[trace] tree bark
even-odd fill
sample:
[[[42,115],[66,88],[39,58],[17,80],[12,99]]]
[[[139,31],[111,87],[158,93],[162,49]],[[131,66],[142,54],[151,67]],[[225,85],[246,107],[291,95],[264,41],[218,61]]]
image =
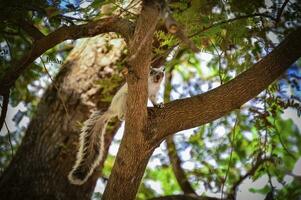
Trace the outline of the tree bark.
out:
[[[174,101],[165,105],[164,109],[151,108],[145,116],[146,100],[146,81],[145,68],[149,65],[147,53],[151,56],[151,53],[144,41],[151,31],[149,30],[156,18],[149,13],[156,13],[154,8],[152,12],[146,11],[149,7],[145,6],[143,11],[137,24],[132,46],[130,42],[130,50],[129,60],[134,62],[129,62],[129,76],[127,80],[129,87],[127,105],[125,133],[120,146],[114,166],[102,199],[106,200],[125,199],[130,200],[134,199],[151,153],[167,136],[173,134],[178,131],[194,127],[214,120],[238,108],[243,104],[257,95],[280,76],[290,65],[300,57],[301,53],[301,28],[299,28],[288,36],[275,50],[259,62],[243,73],[231,81],[215,89],[201,95],[185,99]],[[141,45],[134,43],[138,41],[144,46],[140,49]],[[134,47],[137,51],[130,51]],[[147,122],[144,120],[147,116]]]
[[[22,143],[10,164],[3,174],[0,180],[0,193],[1,199],[10,200],[31,200],[35,199],[44,200],[75,199],[86,200],[90,199],[104,162],[102,160],[99,167],[83,186],[76,186],[69,183],[67,176],[73,165],[75,160],[79,136],[80,126],[77,124],[87,119],[90,113],[91,108],[106,109],[110,103],[99,100],[105,97],[101,93],[100,88],[96,83],[97,79],[110,78],[113,74],[117,74],[115,63],[122,53],[124,43],[122,42],[116,44],[109,43],[111,36],[106,35],[84,40],[71,52],[53,84],[48,88],[40,102],[35,116],[31,121],[24,137]],[[118,128],[120,123],[114,123],[113,128],[108,131],[105,138],[107,150],[114,133]],[[65,111],[63,103],[67,107],[68,115]],[[111,92],[112,96],[116,91],[115,87]],[[121,83],[114,83],[117,85]]]
[[[166,104],[163,109],[151,109],[151,129],[164,130],[157,133],[153,139],[155,144],[161,142],[166,137],[175,133],[176,132],[199,126],[210,122],[221,117],[238,108],[248,101],[256,96],[265,89],[290,67],[301,55],[301,26],[288,35],[286,39],[269,54],[260,61],[227,83],[205,93],[184,99],[176,100]]]
[[[183,168],[182,167],[182,162],[177,152],[176,146],[174,140],[173,135],[171,135],[166,138],[167,150],[169,159],[173,172],[178,183],[184,194],[192,194],[196,195],[196,193],[193,188],[188,179]],[[172,75],[173,69],[171,69],[165,73],[165,82],[164,99],[164,103],[166,103],[170,102],[170,95],[172,87],[171,80],[172,82]]]
[[[128,76],[128,94],[125,131],[115,163],[103,196],[103,200],[130,200],[134,199],[150,156],[159,143],[168,136],[178,131],[198,126],[214,120],[239,107],[244,103],[257,95],[282,74],[301,54],[301,27],[291,34],[269,55],[261,61],[231,81],[213,90],[201,95],[168,103],[163,109],[154,108],[147,110],[147,83],[148,69],[151,59],[152,39],[159,13],[154,1],[145,0],[141,14],[138,19],[134,35],[129,39]],[[95,85],[95,81],[110,76],[115,68],[112,63],[121,55],[120,48],[109,51],[104,38],[94,38],[87,41],[71,53],[54,83],[59,87],[58,91],[53,85],[48,88],[38,107],[38,111],[29,126],[21,145],[11,163],[0,179],[0,195],[8,200],[29,199],[53,200],[60,199],[90,199],[93,190],[99,173],[95,172],[89,180],[82,186],[71,185],[66,177],[74,163],[79,131],[78,123],[88,118],[90,108],[95,106],[100,92]],[[101,102],[96,104],[101,109],[106,109],[109,103]],[[62,97],[68,110],[66,115],[61,99]]]
[[[81,25],[63,26],[54,31],[46,36],[42,36],[35,40],[34,41],[30,50],[17,62],[11,66],[7,72],[6,72],[4,77],[0,77],[0,93],[1,95],[11,88],[18,78],[27,68],[30,64],[49,49],[53,48],[56,45],[68,39],[77,39],[87,37],[92,37],[104,33],[114,32],[119,33],[128,41],[132,35],[133,29],[133,24],[129,21],[125,19],[120,18],[116,16],[104,18]]]
[[[131,200],[135,198],[139,185],[144,173],[147,164],[152,152],[151,146],[147,144],[148,131],[147,130],[147,110],[148,88],[147,82],[148,78],[149,68],[152,56],[152,42],[153,36],[159,16],[159,9],[153,1],[144,1],[141,13],[138,19],[133,37],[129,44],[128,69],[129,73],[127,78],[128,88],[127,107],[125,119],[125,132],[110,176],[103,196],[103,200]]]

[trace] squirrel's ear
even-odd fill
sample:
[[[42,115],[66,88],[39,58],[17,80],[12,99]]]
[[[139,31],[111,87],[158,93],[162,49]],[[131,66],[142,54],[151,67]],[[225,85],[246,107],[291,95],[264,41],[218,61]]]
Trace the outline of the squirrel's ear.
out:
[[[160,66],[162,67],[158,68],[159,71],[164,72],[165,71],[165,67],[164,66]]]

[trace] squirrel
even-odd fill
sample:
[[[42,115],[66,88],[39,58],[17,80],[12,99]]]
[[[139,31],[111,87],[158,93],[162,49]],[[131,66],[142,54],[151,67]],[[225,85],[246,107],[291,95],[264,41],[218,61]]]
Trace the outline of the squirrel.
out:
[[[119,120],[123,121],[125,119],[126,103],[127,96],[128,92],[128,86],[126,82],[118,91],[113,98],[109,107],[108,110],[102,113],[100,111],[96,111],[91,114],[88,120],[85,121],[81,131],[80,136],[79,148],[77,154],[75,163],[71,171],[68,176],[69,182],[76,185],[80,185],[87,181],[90,176],[99,163],[103,156],[104,146],[104,138],[106,127],[109,121],[113,118],[117,116]],[[154,106],[161,108],[163,107],[163,103],[157,104],[157,94],[164,76],[164,68],[163,67],[159,68],[151,68],[148,78],[148,96]]]

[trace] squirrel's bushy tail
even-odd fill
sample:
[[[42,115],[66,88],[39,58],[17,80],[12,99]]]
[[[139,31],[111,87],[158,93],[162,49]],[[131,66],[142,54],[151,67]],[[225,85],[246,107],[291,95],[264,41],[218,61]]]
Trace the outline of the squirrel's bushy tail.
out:
[[[77,153],[76,161],[71,172],[70,172],[68,176],[69,180],[72,184],[80,185],[84,183],[89,177],[93,172],[95,168],[99,163],[102,158],[104,149],[104,137],[105,131],[107,124],[111,117],[110,112],[104,112],[102,115],[100,111],[96,111],[91,114],[89,119],[85,122],[80,134],[79,149]]]

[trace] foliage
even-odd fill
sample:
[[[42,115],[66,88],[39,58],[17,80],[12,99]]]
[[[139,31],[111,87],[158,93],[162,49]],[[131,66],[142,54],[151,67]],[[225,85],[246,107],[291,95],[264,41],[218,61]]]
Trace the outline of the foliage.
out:
[[[97,84],[98,84],[100,89],[102,89],[102,93],[104,97],[104,98],[100,99],[104,102],[111,102],[112,99],[114,94],[117,90],[116,89],[122,84],[120,84],[122,81],[122,77],[120,77],[120,76],[116,74],[109,78],[105,78],[98,81]]]
[[[251,101],[235,112],[213,122],[193,130],[193,133],[178,134],[176,138],[177,148],[183,162],[182,167],[192,163],[193,168],[185,169],[187,174],[195,189],[204,188],[201,192],[218,193],[224,192],[230,195],[234,193],[234,189],[250,176],[254,181],[268,175],[267,184],[261,189],[251,189],[252,192],[257,192],[267,195],[272,193],[276,199],[294,199],[301,195],[300,183],[295,180],[289,183],[285,183],[285,175],[292,170],[296,161],[301,155],[301,135],[292,120],[283,120],[283,112],[289,107],[301,116],[301,60],[298,61],[280,79]],[[292,1],[287,4],[285,9],[281,11],[283,0],[267,1],[259,0],[251,1],[227,0],[182,0],[172,1],[168,4],[171,14],[181,26],[185,33],[196,45],[202,53],[194,53],[177,38],[163,30],[158,30],[155,35],[155,39],[158,44],[154,49],[154,57],[162,56],[169,57],[165,65],[168,72],[172,74],[171,87],[171,99],[183,98],[205,92],[227,82],[269,53],[291,30],[300,25],[301,21],[301,6],[300,1]],[[25,20],[31,23],[46,35],[60,27],[75,24],[80,24],[98,19],[108,14],[101,10],[100,6],[112,4],[110,14],[119,9],[122,15],[128,19],[135,20],[137,15],[128,11],[129,7],[133,6],[131,1],[78,1],[27,0],[20,3],[16,1],[7,1],[0,6],[0,17],[3,22],[0,27],[1,58],[0,77],[4,75],[13,62],[20,60],[31,47],[33,41],[31,37],[18,22]],[[41,60],[36,60],[29,68],[16,82],[10,96],[11,104],[15,106],[24,101],[29,110],[28,115],[32,115],[40,98],[40,94],[47,86],[44,82],[50,83],[47,71]],[[144,181],[140,187],[138,199],[145,199],[160,195],[167,195],[181,192],[167,160],[166,155],[162,153],[161,160],[166,160],[154,169],[148,169],[145,173]],[[74,44],[69,41],[56,46],[41,56],[42,60],[47,62],[47,58],[56,58],[63,61]],[[114,76],[109,79],[100,79],[98,83],[106,97],[105,101],[110,101],[115,90],[121,81],[121,77]],[[1,168],[7,166],[10,156],[10,149],[7,145],[8,135],[0,137],[1,157],[0,162]],[[46,63],[48,69],[53,77],[60,70],[60,64]],[[108,176],[112,167],[113,157],[109,155],[103,175]],[[151,186],[150,181],[159,182],[162,192],[155,191]],[[283,189],[276,189],[271,180],[274,176],[281,185]],[[21,141],[20,131],[10,135],[17,135],[15,140]],[[183,156],[185,152],[190,152],[188,157]],[[15,144],[14,149],[19,145]]]

